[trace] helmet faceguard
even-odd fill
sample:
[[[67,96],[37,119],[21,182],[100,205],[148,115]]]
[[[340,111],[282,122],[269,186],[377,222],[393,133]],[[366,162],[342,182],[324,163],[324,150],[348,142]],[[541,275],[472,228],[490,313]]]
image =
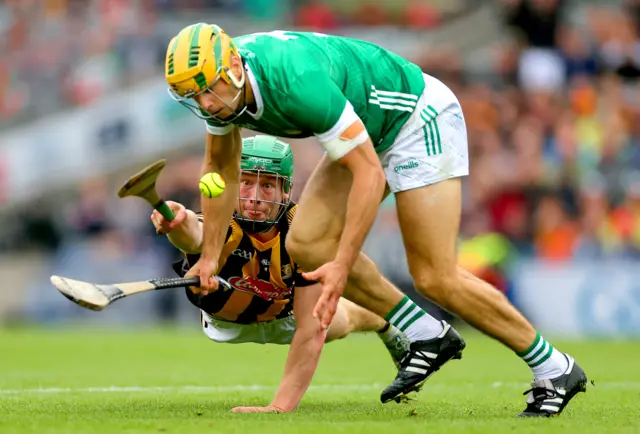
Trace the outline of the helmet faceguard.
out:
[[[268,176],[275,180],[276,186],[282,191],[282,199],[278,201],[263,200],[259,198],[259,188],[255,189],[255,197],[238,198],[238,210],[242,210],[243,201],[267,202],[273,206],[272,211],[265,219],[259,220],[245,216],[236,210],[235,219],[243,230],[252,233],[261,233],[267,231],[277,224],[285,213],[290,202],[290,197],[292,186],[293,164],[293,155],[290,145],[271,136],[258,135],[250,138],[243,139],[243,148],[241,160],[241,169],[243,173],[251,173],[257,175],[256,185],[260,186],[261,176]]]
[[[221,124],[228,124],[243,114],[246,109],[246,104],[239,105],[240,111],[236,111],[221,99],[212,89],[220,79],[237,90],[236,94],[232,100],[232,104],[244,97],[244,88],[246,75],[243,67],[239,79],[232,74],[231,67],[231,55],[241,58],[233,40],[219,26],[199,23],[183,28],[170,42],[166,53],[165,77],[169,87],[168,91],[170,96],[202,119],[208,120],[212,119]],[[231,117],[223,118],[210,114],[193,99],[204,92],[209,92],[222,102],[233,113]]]

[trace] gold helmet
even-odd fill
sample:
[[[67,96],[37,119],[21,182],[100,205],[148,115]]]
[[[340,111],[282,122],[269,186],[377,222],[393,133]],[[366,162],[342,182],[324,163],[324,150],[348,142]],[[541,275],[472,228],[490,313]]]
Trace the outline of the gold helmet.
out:
[[[184,105],[201,118],[223,121],[211,115],[190,99],[208,90],[220,79],[229,84],[235,86],[238,90],[234,101],[239,97],[244,86],[246,76],[243,69],[239,79],[231,73],[231,55],[241,57],[233,40],[219,26],[200,23],[185,27],[170,41],[166,54],[165,75],[171,97]]]

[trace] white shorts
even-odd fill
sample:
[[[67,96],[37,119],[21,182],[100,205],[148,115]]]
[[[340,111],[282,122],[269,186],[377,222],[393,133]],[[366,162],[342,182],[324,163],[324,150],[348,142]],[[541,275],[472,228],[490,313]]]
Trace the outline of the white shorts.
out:
[[[203,312],[203,332],[212,340],[219,343],[249,343],[268,344],[289,345],[293,338],[296,328],[296,321],[293,315],[280,319],[261,323],[247,324],[237,324],[232,322],[217,320]]]
[[[428,185],[450,178],[465,176],[469,174],[469,162],[466,126],[460,103],[452,91],[440,81],[424,73],[425,89],[418,101],[415,110],[402,128],[393,145],[379,155],[391,192],[395,193]]]

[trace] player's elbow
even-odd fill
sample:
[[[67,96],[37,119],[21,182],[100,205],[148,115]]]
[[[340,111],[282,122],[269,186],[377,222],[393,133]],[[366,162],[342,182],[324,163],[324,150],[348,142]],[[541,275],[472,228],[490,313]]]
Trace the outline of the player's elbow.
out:
[[[241,165],[240,157],[237,158],[229,152],[224,153],[211,153],[208,155],[202,168],[202,175],[214,172],[220,174],[226,183],[233,182],[240,179]]]
[[[203,233],[201,229],[197,232],[192,232],[186,249],[187,250],[183,249],[184,252],[190,254],[201,254],[202,251]]]
[[[241,168],[242,139],[239,132],[236,128],[234,132],[226,136],[215,136],[208,133],[207,140],[206,153],[202,170],[202,175],[212,172],[216,172],[220,174],[227,183],[232,182],[239,181]]]
[[[220,168],[218,173],[220,173],[222,177],[225,181],[227,187],[232,184],[239,184],[241,175],[241,170],[240,161],[239,159],[236,161],[232,160],[227,164]]]

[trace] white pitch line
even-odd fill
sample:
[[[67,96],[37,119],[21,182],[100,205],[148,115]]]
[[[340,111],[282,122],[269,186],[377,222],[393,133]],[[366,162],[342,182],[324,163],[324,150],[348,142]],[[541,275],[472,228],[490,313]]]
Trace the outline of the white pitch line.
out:
[[[46,394],[95,393],[133,393],[166,392],[213,393],[276,391],[278,386],[272,385],[256,385],[205,386],[152,386],[148,387],[136,386],[121,386],[74,388],[62,388],[58,387],[42,388],[8,389],[0,389],[0,395]],[[511,382],[495,382],[490,384],[481,385],[477,384],[434,384],[425,386],[425,392],[429,389],[447,390],[464,389],[485,389],[496,388],[525,389],[530,387],[527,383]],[[313,385],[309,386],[309,391],[381,391],[386,385],[380,384],[358,385],[328,385]],[[640,389],[640,382],[596,382],[595,386],[589,385],[589,389],[620,389],[635,390]]]
[[[127,386],[123,387],[119,386],[81,388],[61,388],[57,387],[43,388],[9,389],[0,389],[0,395],[39,394],[56,394],[79,393],[120,393],[143,392],[175,392],[208,393],[243,392],[268,391],[276,391],[278,386],[260,385],[231,385],[229,386],[159,386],[155,387]],[[308,390],[345,391],[366,391],[384,388],[382,384],[372,384],[370,385],[311,385]]]

